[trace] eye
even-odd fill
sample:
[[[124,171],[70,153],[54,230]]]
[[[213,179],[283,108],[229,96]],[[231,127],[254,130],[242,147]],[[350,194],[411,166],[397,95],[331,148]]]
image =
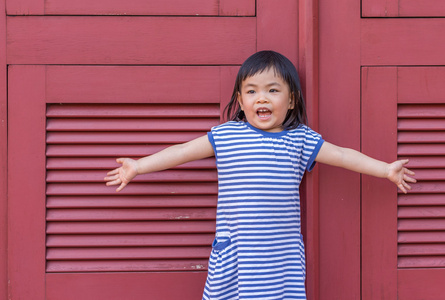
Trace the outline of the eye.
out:
[[[269,92],[271,93],[275,93],[279,91],[276,89],[270,89]]]
[[[253,94],[256,92],[253,90],[249,90],[245,92],[248,94]]]

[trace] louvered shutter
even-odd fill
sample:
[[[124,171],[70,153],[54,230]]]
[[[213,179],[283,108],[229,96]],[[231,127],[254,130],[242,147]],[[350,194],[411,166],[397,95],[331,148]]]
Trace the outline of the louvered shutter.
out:
[[[119,157],[139,157],[151,154],[169,145],[181,143],[205,134],[209,128],[219,123],[219,105],[215,104],[102,104],[98,105],[80,104],[48,104],[47,109],[47,272],[145,271],[188,270],[205,270],[214,232],[217,183],[214,161],[210,159],[189,163],[171,170],[140,176],[120,193],[115,193],[115,188],[105,187],[103,179],[107,170],[115,168],[114,158]]]
[[[407,166],[416,172],[415,176],[418,181],[406,195],[397,190],[393,184],[387,181],[369,176],[362,176],[362,274],[363,298],[372,299],[376,297],[392,299],[440,299],[443,295],[443,283],[445,279],[445,178],[444,174],[445,160],[445,87],[442,82],[445,75],[445,67],[363,67],[362,72],[362,150],[371,156],[388,161],[409,158],[411,163]]]
[[[416,185],[415,192],[398,196],[398,266],[404,268],[420,268],[445,267],[445,137],[445,104],[399,104],[398,109],[398,155],[402,157],[409,157],[411,161],[410,165],[416,169],[416,178],[420,181]]]

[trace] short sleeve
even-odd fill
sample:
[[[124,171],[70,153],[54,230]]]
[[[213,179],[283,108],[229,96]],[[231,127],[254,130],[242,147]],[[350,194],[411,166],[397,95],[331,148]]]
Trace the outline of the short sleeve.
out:
[[[324,142],[324,141],[320,134],[314,131],[310,128],[304,125],[303,130],[305,131],[305,135],[303,148],[303,152],[309,157],[306,164],[306,170],[308,171],[312,171],[316,164],[315,160]]]

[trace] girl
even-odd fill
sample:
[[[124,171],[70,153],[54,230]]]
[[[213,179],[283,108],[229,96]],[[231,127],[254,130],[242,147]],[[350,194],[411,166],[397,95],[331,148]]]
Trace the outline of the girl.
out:
[[[128,158],[116,159],[122,166],[108,173],[105,179],[108,185],[119,185],[117,191],[122,190],[136,175],[163,170],[194,160],[216,156],[219,183],[216,234],[209,262],[208,273],[203,299],[306,299],[304,284],[305,278],[305,259],[300,220],[299,186],[305,170],[311,171],[317,161],[354,171],[388,179],[396,184],[405,194],[415,180],[409,176],[415,174],[404,167],[408,160],[397,161],[390,164],[373,159],[355,150],[339,147],[324,141],[320,135],[306,126],[306,113],[297,72],[292,63],[285,57],[273,51],[261,51],[248,58],[240,68],[230,103],[226,109],[229,122],[213,127],[208,134],[186,143],[167,148],[153,155],[142,158],[136,161]]]

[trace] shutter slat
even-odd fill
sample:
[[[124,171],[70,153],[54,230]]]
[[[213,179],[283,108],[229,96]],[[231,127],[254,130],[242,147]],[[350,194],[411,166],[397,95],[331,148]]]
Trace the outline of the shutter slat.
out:
[[[418,119],[439,118],[445,118],[445,107],[441,104],[420,104],[418,105],[412,104],[410,105],[403,105],[399,106],[398,111],[398,118],[414,118]]]
[[[186,170],[170,170],[137,176],[132,182],[165,182],[188,181],[215,182],[217,181],[217,176],[214,170]],[[78,170],[59,170],[57,171],[48,171],[46,179],[48,183],[65,182],[69,183],[74,182],[78,183],[83,182],[97,182],[104,183],[104,177],[106,176],[106,172],[99,170],[84,171]]]
[[[411,132],[399,132],[398,137],[398,142],[401,143],[445,143],[445,134],[442,132],[415,132],[409,131]]]
[[[121,196],[119,192],[119,195],[107,196],[55,196],[51,196],[47,197],[47,208],[97,208],[101,207],[106,208],[121,207],[130,208],[135,207],[139,208],[150,207],[216,207],[217,199],[217,195],[196,195],[186,196],[182,195],[172,196],[162,195],[140,196]]]
[[[119,220],[212,220],[216,217],[214,208],[182,208],[178,209],[172,208],[154,208],[146,209],[140,208],[134,209],[130,208],[126,209],[76,209],[70,208],[72,209],[51,209],[47,211],[47,221],[82,221]]]
[[[412,245],[408,244],[406,245],[401,245],[398,247],[399,255],[405,256],[434,255],[444,255],[445,257],[445,244],[430,244],[418,245],[414,244]]]
[[[52,247],[124,247],[147,246],[209,246],[212,242],[214,238],[214,234],[204,234],[124,234],[102,235],[47,235],[47,246]]]
[[[430,131],[437,130],[442,131],[445,127],[445,120],[443,119],[424,119],[426,120],[418,119],[399,119],[398,122],[398,129],[402,131],[407,130],[415,130]]]
[[[182,182],[176,183],[132,183],[119,193],[123,195],[163,195],[167,194],[176,195],[215,194],[217,194],[217,183],[200,183],[190,182],[188,183]],[[116,194],[115,187],[108,187],[103,184],[83,183],[85,184],[69,184],[59,183],[55,184],[47,183],[47,196],[56,195],[108,195],[113,196]]]
[[[445,256],[427,256],[425,257],[399,257],[398,266],[401,268],[441,268],[445,267]]]
[[[444,154],[445,144],[399,144],[398,149],[398,154],[403,156],[420,155],[442,155]]]
[[[398,230],[401,231],[438,231],[440,230],[445,231],[445,219],[400,219],[398,223]]]
[[[48,157],[64,157],[68,156],[85,157],[92,157],[96,156],[105,157],[121,157],[126,156],[135,157],[139,157],[153,154],[165,148],[170,145],[159,145],[48,145],[46,153]],[[113,162],[115,160],[110,160]]]
[[[109,104],[111,105],[95,104],[82,105],[76,104],[65,104],[57,105],[55,104],[48,107],[46,115],[53,118],[86,118],[90,117],[101,118],[140,118],[144,117],[159,118],[204,118],[209,117],[218,118],[220,114],[219,105],[215,104],[194,104],[191,110],[189,105],[181,104]]]
[[[118,166],[114,159],[97,157],[92,158],[84,157],[86,158],[78,157],[48,157],[47,159],[46,166],[48,170],[54,170],[59,169],[64,170],[71,169],[69,170],[86,169],[93,169],[110,170]],[[178,166],[172,169],[181,169],[185,168],[190,169],[215,169],[215,163],[214,158],[209,158],[191,162]]]
[[[442,169],[438,168],[436,169],[416,169],[415,172],[415,176],[418,181],[428,181],[445,180],[445,169]]]
[[[440,231],[438,232],[399,232],[398,237],[398,242],[401,243],[445,243],[445,231]]]
[[[110,222],[106,221],[96,222],[84,222],[56,221],[48,222],[46,232],[49,234],[105,234],[128,233],[213,233],[215,230],[215,220],[209,221],[177,221],[173,222],[169,221],[134,221]]]
[[[206,259],[209,255],[212,247],[139,247],[137,248],[54,248],[47,251],[46,257],[48,261],[61,260],[112,260],[117,259],[121,260],[148,259]]]
[[[421,206],[423,207],[399,207],[398,212],[399,219],[400,218],[445,218],[445,205],[444,207],[440,206],[438,207],[430,206],[432,207],[425,206]]]
[[[190,132],[181,133],[167,132],[163,133],[157,132],[128,132],[124,134],[121,132],[49,132],[47,135],[47,144],[113,144],[120,143],[143,144],[147,144],[155,142],[158,143],[170,143],[174,144],[186,142],[204,135],[206,135],[206,132]]]
[[[208,259],[201,259],[181,260],[120,260],[98,261],[47,261],[47,272],[115,272],[144,271],[202,271],[207,269]]]
[[[98,119],[90,118],[72,119],[68,118],[60,119],[54,118],[56,119],[48,119],[47,124],[47,131],[162,131],[173,131],[177,132],[186,131],[204,131],[208,130],[213,126],[218,125],[218,119],[214,118],[172,119],[158,119],[154,118],[150,119]]]
[[[445,198],[443,195],[439,194],[405,194],[403,195],[399,195],[398,200],[398,205],[401,206],[408,206],[406,205],[414,206],[414,205],[418,206],[422,206],[427,205],[425,206],[438,205],[444,205],[445,207]]]
[[[445,193],[445,185],[441,182],[440,181],[434,182],[429,182],[425,181],[425,182],[420,181],[413,185],[412,186],[412,190],[409,192],[414,193],[438,193],[442,194]]]
[[[400,158],[402,159],[407,158],[409,159],[409,167],[414,169],[419,168],[427,168],[431,169],[438,168],[445,168],[445,157],[443,156],[413,156],[405,157],[401,156]]]

